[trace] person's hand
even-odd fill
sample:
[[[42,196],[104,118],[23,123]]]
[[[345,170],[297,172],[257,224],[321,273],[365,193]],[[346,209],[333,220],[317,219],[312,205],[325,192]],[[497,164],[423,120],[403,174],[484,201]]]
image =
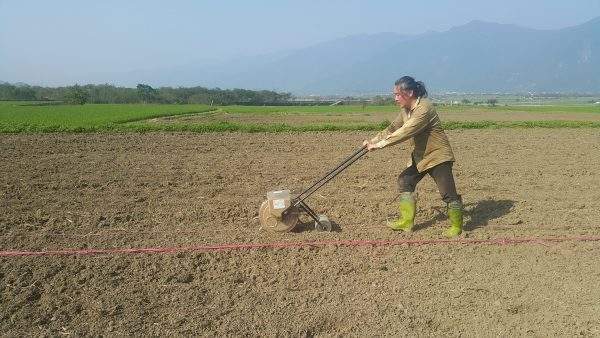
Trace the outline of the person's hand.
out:
[[[379,147],[375,144],[369,142],[368,140],[364,140],[363,142],[363,146],[366,146],[368,151],[373,151],[371,150],[379,149]]]

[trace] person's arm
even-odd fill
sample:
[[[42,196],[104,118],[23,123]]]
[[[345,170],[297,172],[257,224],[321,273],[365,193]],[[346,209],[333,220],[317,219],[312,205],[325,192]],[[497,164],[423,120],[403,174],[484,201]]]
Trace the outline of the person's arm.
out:
[[[401,112],[391,124],[383,130],[379,132],[376,136],[371,139],[368,143],[373,144],[375,144],[384,139],[395,131],[399,129],[403,124],[403,119],[402,114]]]
[[[374,143],[374,148],[382,148],[386,146],[402,142],[413,137],[421,132],[431,123],[434,118],[434,114],[430,114],[430,109],[425,106],[420,106],[414,110],[410,119],[404,123],[401,127]]]

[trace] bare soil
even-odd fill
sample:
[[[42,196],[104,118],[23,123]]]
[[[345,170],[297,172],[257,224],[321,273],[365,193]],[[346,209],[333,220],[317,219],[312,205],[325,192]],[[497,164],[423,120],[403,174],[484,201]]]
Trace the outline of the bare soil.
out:
[[[159,124],[186,123],[200,123],[223,122],[262,124],[279,124],[283,123],[294,126],[314,124],[352,124],[379,123],[385,121],[393,121],[398,113],[389,112],[319,113],[275,113],[262,115],[256,114],[232,113],[221,111],[207,113],[156,118],[146,121]],[[444,121],[545,121],[553,120],[562,121],[600,121],[600,113],[578,113],[548,112],[504,111],[493,112],[479,111],[465,111],[463,112],[439,112],[440,118]]]
[[[7,336],[42,335],[171,335],[356,335],[493,335],[600,335],[600,242],[569,241],[552,244],[480,245],[452,244],[375,247],[319,247],[198,253],[0,258],[0,332]],[[430,177],[419,184],[418,230],[408,235],[385,229],[385,219],[395,216],[396,177],[410,157],[404,144],[368,154],[306,201],[337,224],[339,231],[328,233],[311,230],[308,220],[294,233],[276,234],[260,229],[256,214],[268,190],[288,188],[299,192],[355,149],[370,133],[346,133],[256,134],[194,134],[190,133],[1,135],[0,140],[0,245],[2,251],[104,248],[178,247],[222,243],[257,243],[338,239],[437,239],[447,224],[443,204]],[[498,130],[460,130],[447,132],[456,153],[455,176],[466,206],[466,236],[475,239],[600,235],[600,179],[600,130],[590,129],[502,129]]]

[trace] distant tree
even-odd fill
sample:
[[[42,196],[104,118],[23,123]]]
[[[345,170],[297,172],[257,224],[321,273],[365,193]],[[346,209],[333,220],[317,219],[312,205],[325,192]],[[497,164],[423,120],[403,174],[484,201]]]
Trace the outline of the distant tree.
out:
[[[392,105],[395,103],[393,97],[389,96],[386,96],[378,95],[373,98],[373,104],[376,105]]]
[[[17,100],[35,100],[35,92],[30,86],[26,85],[22,86],[17,86],[15,89],[15,96]]]
[[[9,100],[14,99],[15,93],[15,87],[7,83],[4,83],[0,84],[0,100]]]
[[[157,91],[149,85],[143,84],[138,84],[136,88],[137,88],[137,91],[138,95],[144,104],[145,103],[156,102],[157,100]]]
[[[471,103],[471,101],[467,99],[462,99],[461,103],[467,105]]]
[[[0,83],[0,100],[36,100],[36,91],[31,87],[25,84],[13,85],[6,83]]]
[[[163,103],[168,104],[177,103],[181,104],[194,103],[217,105],[243,104],[248,105],[285,105],[294,103],[291,94],[264,90],[257,91],[242,89],[228,89],[196,87],[180,87],[176,88],[168,87],[154,88],[145,84],[140,84],[135,88],[116,87],[109,84],[60,87],[49,87],[29,86],[25,84],[0,83],[0,100],[59,100],[75,104],[90,103],[115,103],[119,104],[128,103]]]
[[[494,106],[498,103],[498,100],[496,98],[493,98],[489,99],[486,101],[489,105]]]
[[[77,84],[71,87],[68,87],[64,95],[64,101],[69,104],[77,104],[82,105],[88,102],[89,98],[89,92]]]

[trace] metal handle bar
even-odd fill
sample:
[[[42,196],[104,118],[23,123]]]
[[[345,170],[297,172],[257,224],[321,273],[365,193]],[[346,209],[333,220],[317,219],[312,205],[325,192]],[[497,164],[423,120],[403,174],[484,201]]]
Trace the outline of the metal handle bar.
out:
[[[345,159],[337,166],[334,168],[308,188],[298,195],[295,199],[295,206],[298,206],[303,200],[307,198],[311,195],[317,190],[336,176],[368,152],[366,145],[363,146]]]

